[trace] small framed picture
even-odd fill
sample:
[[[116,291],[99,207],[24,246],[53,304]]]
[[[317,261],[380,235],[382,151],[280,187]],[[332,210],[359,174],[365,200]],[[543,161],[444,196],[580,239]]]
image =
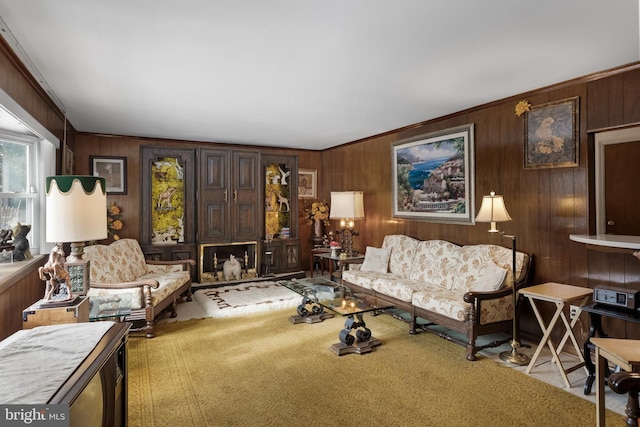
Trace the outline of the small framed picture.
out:
[[[573,167],[578,166],[578,154],[579,150],[578,135],[578,97],[531,107],[530,111],[526,113],[525,126],[524,169],[556,168],[561,167]]]
[[[106,192],[109,194],[119,194],[123,195],[127,193],[127,157],[110,157],[90,156],[91,168],[91,174],[94,176],[105,178],[106,184]]]
[[[65,147],[64,154],[63,164],[63,168],[64,174],[69,175],[73,175],[74,169],[74,154],[72,150],[68,147]]]
[[[316,198],[317,192],[317,170],[299,169],[298,174],[298,198]]]

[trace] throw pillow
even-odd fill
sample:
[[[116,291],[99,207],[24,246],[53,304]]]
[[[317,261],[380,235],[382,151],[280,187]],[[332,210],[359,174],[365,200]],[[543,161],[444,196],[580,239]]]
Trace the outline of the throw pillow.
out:
[[[495,291],[502,288],[508,272],[507,270],[499,266],[494,261],[489,261],[482,274],[478,279],[476,283],[472,288],[472,290],[481,291]]]
[[[360,271],[365,271],[383,273],[388,273],[388,265],[391,251],[390,248],[378,248],[367,246],[365,254],[365,258]]]

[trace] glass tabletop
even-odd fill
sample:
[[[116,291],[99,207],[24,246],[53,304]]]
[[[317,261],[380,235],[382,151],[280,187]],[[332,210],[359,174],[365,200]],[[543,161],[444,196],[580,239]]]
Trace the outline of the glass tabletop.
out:
[[[329,252],[323,252],[314,254],[315,257],[329,259],[340,262],[354,263],[358,261],[364,261],[365,257],[366,256],[362,255],[344,256],[341,257],[340,255],[334,256]]]
[[[354,293],[349,288],[323,278],[306,278],[304,279],[285,280],[278,282],[282,285],[315,303],[342,316],[347,316],[364,313],[377,310],[389,309],[393,308],[393,304],[380,298],[362,293]]]
[[[128,293],[122,293],[124,294],[111,295],[89,296],[90,310],[89,316],[90,320],[97,320],[119,318],[123,318],[131,314],[132,308],[132,294]]]

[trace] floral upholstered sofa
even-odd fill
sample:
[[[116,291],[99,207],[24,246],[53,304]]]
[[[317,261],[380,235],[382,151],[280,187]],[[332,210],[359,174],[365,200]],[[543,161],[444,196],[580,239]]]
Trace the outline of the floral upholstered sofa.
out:
[[[108,305],[112,309],[121,304],[131,305],[131,314],[124,320],[145,322],[143,329],[149,339],[154,336],[154,322],[158,315],[167,309],[171,311],[171,318],[176,316],[175,306],[178,300],[184,297],[191,301],[191,267],[196,264],[194,260],[160,261],[146,260],[138,241],[131,239],[120,239],[108,245],[95,245],[87,246],[84,251],[84,259],[90,260],[90,285],[87,295],[91,297],[100,297],[101,304]]]
[[[410,313],[411,333],[415,333],[418,327],[466,346],[468,360],[476,360],[476,353],[486,347],[499,345],[509,340],[495,341],[482,347],[476,345],[477,336],[497,332],[512,332],[513,305],[512,274],[513,250],[498,245],[484,244],[461,246],[442,240],[420,241],[405,235],[386,235],[381,248],[367,247],[364,263],[352,266],[342,274],[345,285],[356,291],[372,294],[393,302],[396,308]],[[533,256],[522,252],[516,252],[516,288],[526,287]],[[462,340],[433,327],[439,326],[465,335],[466,339]],[[418,317],[428,322],[418,322]]]

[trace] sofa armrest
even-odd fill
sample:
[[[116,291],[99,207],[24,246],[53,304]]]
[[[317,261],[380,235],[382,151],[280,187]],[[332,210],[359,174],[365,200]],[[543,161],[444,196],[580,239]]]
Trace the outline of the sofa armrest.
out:
[[[469,291],[464,294],[463,298],[466,303],[471,303],[475,304],[476,301],[480,301],[487,300],[504,297],[512,294],[512,288],[504,288],[497,291]]]
[[[90,287],[94,288],[111,289],[124,289],[138,287],[143,287],[148,286],[151,288],[157,289],[159,286],[159,282],[154,279],[145,279],[143,280],[130,282],[108,283],[90,283]]]
[[[107,283],[90,283],[90,288],[101,289],[108,289],[113,290],[122,289],[141,288],[142,296],[142,300],[146,309],[148,310],[152,308],[152,297],[151,288],[155,289],[159,288],[160,285],[158,281],[154,279],[143,279],[143,280],[131,282]]]
[[[184,271],[191,271],[191,267],[196,265],[195,260],[191,259],[184,259],[182,260],[165,261],[155,260],[146,260],[146,264],[150,265],[173,266],[177,265],[181,265]]]

